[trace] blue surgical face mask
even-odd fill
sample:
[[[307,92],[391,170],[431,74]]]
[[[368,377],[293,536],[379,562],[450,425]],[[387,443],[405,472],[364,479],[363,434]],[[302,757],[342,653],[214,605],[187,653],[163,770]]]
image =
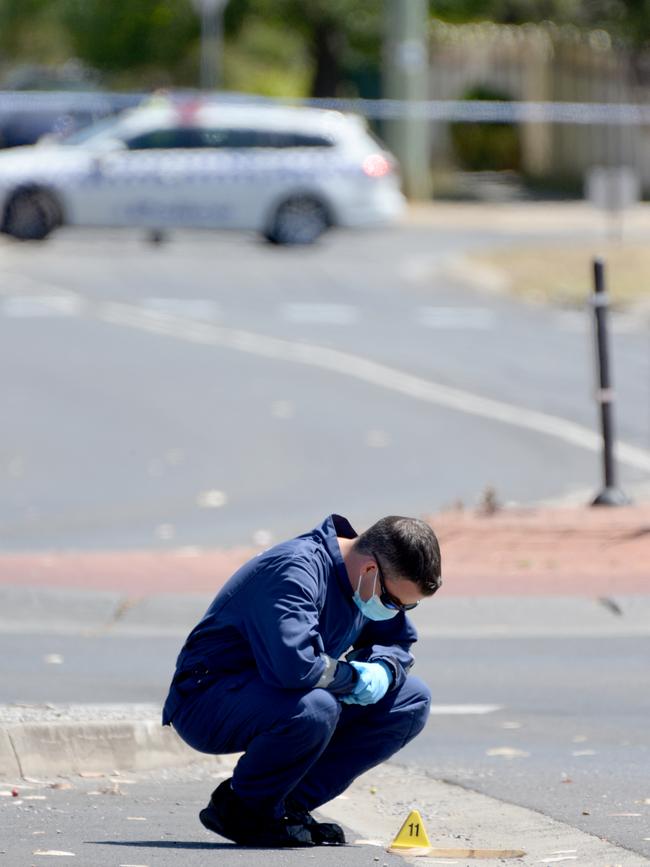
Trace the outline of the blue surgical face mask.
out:
[[[366,602],[361,598],[359,590],[363,575],[360,575],[358,585],[353,597],[354,602],[363,615],[367,618],[374,621],[381,621],[390,619],[397,615],[398,609],[389,609],[383,605],[378,595],[374,593],[378,573],[376,573],[373,585],[373,592],[370,598]]]

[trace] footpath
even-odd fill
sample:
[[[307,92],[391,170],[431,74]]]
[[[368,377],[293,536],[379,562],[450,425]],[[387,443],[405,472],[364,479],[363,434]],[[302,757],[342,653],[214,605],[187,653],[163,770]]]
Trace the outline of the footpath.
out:
[[[423,627],[439,632],[452,627],[471,636],[515,628],[524,618],[527,628],[546,628],[539,618],[552,617],[556,629],[564,617],[575,632],[576,619],[599,634],[616,634],[625,612],[625,634],[650,635],[650,502],[619,508],[568,507],[446,512],[429,518],[442,541],[444,586],[439,595],[440,621]],[[221,550],[182,550],[166,551],[21,554],[0,554],[0,630],[34,632],[49,624],[63,630],[80,627],[146,636],[149,631],[183,634],[205,608],[206,602],[239,564],[256,552],[252,549]],[[0,706],[0,808],[9,808],[23,797],[59,799],[64,805],[72,795],[67,789],[87,786],[89,777],[102,777],[103,792],[118,785],[126,772],[146,788],[147,775],[164,772],[219,778],[230,772],[234,757],[222,757],[195,765],[198,756],[159,724],[159,708],[151,705]],[[592,867],[639,867],[650,862],[639,855],[534,812],[429,777],[420,771],[389,763],[365,775],[342,797],[325,806],[321,812],[353,829],[352,839],[374,847],[366,863],[394,863],[384,851],[413,804],[436,822],[429,830],[433,845],[447,849],[526,850],[516,864],[548,864],[565,861]],[[443,858],[420,857],[416,863],[475,863],[454,853]],[[246,860],[228,860],[221,848],[218,856],[221,864],[246,864]],[[299,852],[285,854],[282,864],[298,863]],[[500,863],[495,854],[483,863]],[[357,864],[356,858],[336,862]]]

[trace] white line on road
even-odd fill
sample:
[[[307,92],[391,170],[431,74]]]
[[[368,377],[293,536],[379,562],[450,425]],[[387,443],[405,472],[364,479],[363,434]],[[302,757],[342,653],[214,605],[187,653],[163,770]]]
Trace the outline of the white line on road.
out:
[[[433,715],[483,715],[495,712],[503,709],[503,706],[490,704],[459,704],[455,705],[449,704],[432,704],[429,712]]]
[[[0,313],[9,318],[44,318],[78,316],[82,311],[84,300],[77,296],[40,296],[26,295],[24,296],[8,296],[0,299]]]
[[[132,327],[144,331],[200,344],[217,346],[267,358],[314,367],[350,377],[417,400],[555,438],[575,447],[599,454],[602,449],[602,437],[589,428],[559,417],[496,400],[434,382],[352,353],[308,343],[284,339],[239,329],[232,329],[209,323],[193,322],[167,314],[143,310],[128,304],[112,302],[98,305],[92,311],[99,320],[112,324]],[[619,462],[650,473],[650,451],[618,441],[615,453]],[[69,297],[80,297],[70,292]]]
[[[359,319],[359,309],[351,305],[328,303],[290,303],[282,305],[280,309],[282,317],[290,322],[299,323],[331,324],[336,325],[352,325]]]
[[[215,321],[221,318],[220,306],[213,300],[205,299],[158,297],[147,297],[140,302],[143,308],[176,316],[208,321]]]
[[[496,325],[496,316],[493,311],[486,308],[474,307],[444,307],[426,306],[415,309],[414,315],[418,324],[430,328],[440,330],[493,330]]]

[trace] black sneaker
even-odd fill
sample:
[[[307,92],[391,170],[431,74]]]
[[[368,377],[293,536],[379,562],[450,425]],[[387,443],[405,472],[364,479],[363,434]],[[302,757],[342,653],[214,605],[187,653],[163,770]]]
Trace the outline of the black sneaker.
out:
[[[262,817],[250,811],[232,790],[229,779],[222,782],[213,793],[207,807],[200,811],[199,816],[201,822],[207,829],[241,845],[256,846],[267,848],[290,847],[305,847],[315,845],[311,833],[304,825],[287,817],[280,820]]]
[[[337,846],[346,844],[346,839],[342,828],[337,823],[318,822],[315,817],[290,797],[285,802],[287,819],[291,822],[302,824],[308,830],[315,845],[326,845]]]

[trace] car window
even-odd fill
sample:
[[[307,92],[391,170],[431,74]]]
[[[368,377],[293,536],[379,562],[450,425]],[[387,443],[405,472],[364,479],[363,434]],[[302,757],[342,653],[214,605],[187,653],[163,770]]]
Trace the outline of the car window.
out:
[[[66,145],[79,145],[89,143],[100,142],[106,138],[119,138],[119,124],[114,117],[111,116],[77,130],[75,130],[61,137],[61,142]]]
[[[221,148],[268,148],[272,149],[298,147],[331,147],[333,143],[324,136],[320,136],[298,133],[236,128],[209,128],[201,131],[204,147]]]
[[[126,140],[126,145],[130,150],[159,149],[198,148],[205,146],[202,141],[202,130],[194,128],[166,128],[152,131],[138,135]]]

